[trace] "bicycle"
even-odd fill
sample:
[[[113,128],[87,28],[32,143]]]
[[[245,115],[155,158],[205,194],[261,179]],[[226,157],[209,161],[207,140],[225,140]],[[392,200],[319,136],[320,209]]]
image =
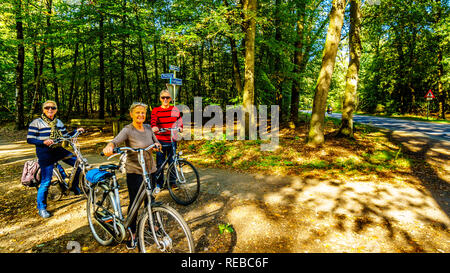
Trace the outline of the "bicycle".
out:
[[[77,130],[73,136],[69,136],[67,135],[54,140],[54,145],[67,141],[74,151],[77,158],[75,163],[69,176],[67,177],[67,172],[57,161],[54,165],[53,172],[53,178],[50,185],[48,193],[48,199],[52,201],[57,201],[61,200],[64,195],[68,196],[74,180],[77,169],[80,168],[79,183],[79,188],[86,198],[88,195],[88,190],[87,185],[85,181],[85,175],[87,170],[91,168],[86,158],[84,158],[78,146],[77,138],[82,133]],[[68,179],[66,183],[66,178]]]
[[[110,159],[119,154],[130,152],[137,152],[139,163],[143,171],[143,182],[125,218],[122,214],[119,193],[119,187],[115,173],[122,166],[113,164],[103,165],[99,167],[97,171],[91,170],[90,173],[99,175],[98,182],[95,181],[88,184],[90,188],[87,204],[87,215],[90,228],[93,235],[97,242],[104,246],[112,244],[115,241],[120,244],[127,236],[126,229],[131,235],[130,225],[134,219],[138,219],[137,231],[139,251],[144,252],[154,251],[169,252],[185,252],[190,253],[194,251],[194,245],[191,230],[181,215],[174,209],[167,205],[164,205],[160,202],[154,202],[151,197],[152,193],[152,184],[151,177],[146,170],[143,152],[152,149],[157,144],[153,144],[145,148],[140,148],[136,149],[128,147],[114,148],[114,154],[107,159]],[[149,200],[146,205],[143,213],[139,213],[139,209],[146,199]],[[88,172],[89,177],[92,175]]]
[[[167,188],[171,196],[177,204],[188,205],[194,202],[198,198],[200,191],[200,178],[197,169],[188,161],[180,157],[182,154],[182,150],[176,153],[173,138],[173,132],[178,132],[180,128],[176,127],[171,128],[160,128],[158,133],[163,133],[167,131],[171,131],[171,145],[173,152],[173,162],[168,166],[166,175],[163,183],[162,188]],[[169,160],[168,156],[156,172],[156,180],[158,180],[160,176],[164,174],[164,170]]]

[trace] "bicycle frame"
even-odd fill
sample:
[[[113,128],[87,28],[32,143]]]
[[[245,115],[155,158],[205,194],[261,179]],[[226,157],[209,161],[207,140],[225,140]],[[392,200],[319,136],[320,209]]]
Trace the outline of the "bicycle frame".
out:
[[[78,168],[80,168],[82,173],[79,174],[85,176],[86,172],[86,169],[90,166],[87,160],[82,154],[79,148],[77,147],[76,143],[77,137],[81,134],[78,130],[73,136],[69,137],[62,137],[56,140],[55,143],[59,143],[63,141],[68,141],[74,152],[77,158],[72,170],[72,171],[69,177],[68,184],[68,188],[71,188],[72,184],[74,181],[75,175]],[[57,168],[58,162],[56,162],[55,165],[53,172],[58,178],[61,181],[65,181],[63,178],[62,174],[60,172],[59,168]]]
[[[179,158],[179,154],[176,153],[176,151],[173,139],[173,131],[176,131],[180,128],[176,127],[173,127],[175,128],[160,128],[164,130],[159,130],[161,131],[166,130],[170,130],[171,134],[171,145],[173,153],[172,158],[173,158],[173,162],[170,164],[175,164],[178,162]],[[157,176],[156,179],[158,179],[163,173],[164,167],[168,164],[169,158],[168,156],[164,161],[162,165],[158,168],[156,172]],[[179,177],[178,170],[175,167],[175,172],[178,179]],[[167,176],[166,179],[163,183],[164,184],[168,183],[167,182]]]

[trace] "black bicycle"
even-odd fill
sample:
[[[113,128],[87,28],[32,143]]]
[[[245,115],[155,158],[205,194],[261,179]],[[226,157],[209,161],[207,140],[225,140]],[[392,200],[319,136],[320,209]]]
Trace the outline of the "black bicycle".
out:
[[[77,139],[82,132],[77,130],[72,136],[68,135],[63,136],[54,140],[54,144],[53,145],[67,141],[72,148],[77,158],[72,170],[68,176],[65,169],[57,162],[54,164],[52,181],[51,182],[48,193],[48,199],[52,201],[57,201],[61,200],[63,196],[68,196],[72,187],[77,169],[80,169],[79,180],[78,184],[81,191],[86,198],[88,195],[88,190],[85,178],[85,175],[90,166],[86,158],[82,154],[79,147]]]
[[[127,235],[126,230],[128,230],[131,237],[130,225],[134,219],[138,219],[138,244],[140,252],[153,252],[157,251],[166,252],[173,252],[190,253],[194,251],[194,244],[191,231],[184,219],[176,210],[159,202],[148,202],[144,208],[143,212],[139,213],[139,209],[145,200],[152,200],[152,184],[151,177],[145,168],[144,151],[148,151],[156,145],[156,143],[145,148],[136,149],[128,147],[114,148],[115,155],[109,157],[109,159],[118,154],[122,154],[126,152],[137,152],[140,165],[143,171],[143,182],[132,205],[125,219],[122,214],[119,193],[119,188],[115,173],[122,166],[113,164],[104,165],[100,166],[98,170],[90,170],[99,175],[98,182],[89,184],[90,190],[87,205],[87,214],[89,225],[95,239],[102,245],[110,245],[115,241],[119,243],[123,241]]]
[[[171,146],[173,150],[172,163],[168,164],[170,158],[168,156],[156,172],[156,181],[164,174],[164,180],[162,187],[163,189],[167,188],[174,201],[182,205],[188,205],[194,202],[198,198],[200,191],[200,178],[197,170],[194,165],[185,159],[181,158],[182,151],[176,152],[175,144],[173,140],[174,133],[179,131],[178,127],[171,128],[160,128],[158,132],[161,133],[169,131],[171,132]],[[157,190],[154,194],[158,194]]]

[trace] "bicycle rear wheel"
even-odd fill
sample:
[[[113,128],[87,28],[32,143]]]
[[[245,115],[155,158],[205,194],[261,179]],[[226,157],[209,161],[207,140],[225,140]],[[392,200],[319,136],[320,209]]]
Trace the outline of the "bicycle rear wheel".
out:
[[[188,205],[192,203],[196,200],[199,195],[200,191],[200,180],[198,172],[194,166],[189,162],[183,159],[180,159],[169,166],[166,177],[168,189],[171,196],[178,204],[184,205]]]
[[[114,196],[112,192],[108,191],[108,187],[104,185],[97,185],[92,188],[92,194],[89,194],[87,205],[87,216],[90,228],[93,235],[97,242],[104,246],[109,245],[114,241],[114,237],[105,227],[106,223],[113,221],[113,215],[115,215],[115,201]]]
[[[57,201],[61,200],[67,187],[66,188],[66,184],[57,179],[57,180],[52,181],[49,187],[48,192],[48,197],[47,195],[48,200],[53,201]]]
[[[194,244],[191,231],[181,215],[174,209],[165,205],[152,206],[152,212],[155,230],[157,239],[160,245],[159,249],[155,241],[150,225],[148,209],[141,219],[138,227],[139,245],[140,251],[144,253],[151,252],[185,253],[194,253]]]

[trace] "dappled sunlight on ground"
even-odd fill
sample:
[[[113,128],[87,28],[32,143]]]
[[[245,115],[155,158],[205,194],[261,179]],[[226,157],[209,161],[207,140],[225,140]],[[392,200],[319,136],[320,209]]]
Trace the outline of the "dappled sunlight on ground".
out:
[[[184,151],[183,156],[198,166],[201,179],[201,193],[197,201],[187,207],[175,204],[166,190],[157,196],[157,200],[169,204],[182,213],[193,233],[197,252],[450,252],[448,180],[449,166],[448,162],[449,150],[445,143],[416,138],[403,138],[403,142],[391,142],[386,139],[400,137],[396,135],[388,136],[384,133],[365,131],[357,142],[328,139],[327,145],[321,149],[304,146],[301,133],[293,136],[293,131],[285,130],[280,141],[280,149],[275,152],[260,152],[260,141],[225,142],[217,141],[183,141],[179,149]],[[92,237],[86,219],[86,200],[71,196],[64,197],[62,201],[49,203],[49,211],[54,215],[48,219],[40,219],[35,208],[36,192],[35,188],[25,188],[19,182],[24,161],[35,157],[34,147],[23,141],[0,142],[0,214],[2,221],[0,228],[0,252],[67,252],[68,241],[79,241],[83,252],[128,252],[123,244],[106,247],[100,246]],[[107,163],[106,158],[99,156],[100,151],[113,136],[103,133],[95,132],[80,136],[79,143],[83,153],[93,167]],[[124,174],[118,173],[123,212],[127,212],[128,200]],[[109,162],[117,163],[117,157]]]

